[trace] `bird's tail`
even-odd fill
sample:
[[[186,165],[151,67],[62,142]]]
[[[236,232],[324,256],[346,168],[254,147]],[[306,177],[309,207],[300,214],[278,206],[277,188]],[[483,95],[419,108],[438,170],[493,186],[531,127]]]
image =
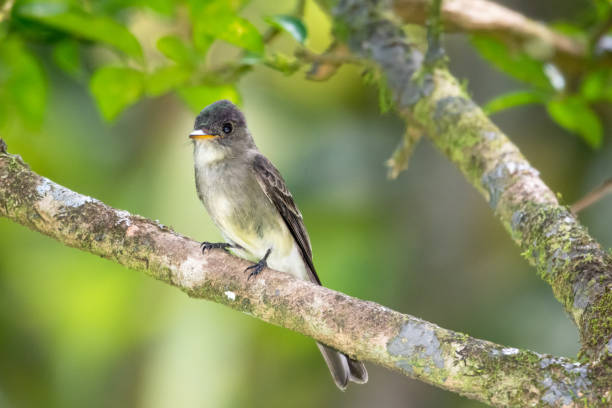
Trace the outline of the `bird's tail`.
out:
[[[328,367],[335,383],[343,392],[350,381],[360,384],[366,383],[368,380],[368,374],[363,363],[352,359],[346,355],[326,345],[317,342],[317,346],[321,352]]]

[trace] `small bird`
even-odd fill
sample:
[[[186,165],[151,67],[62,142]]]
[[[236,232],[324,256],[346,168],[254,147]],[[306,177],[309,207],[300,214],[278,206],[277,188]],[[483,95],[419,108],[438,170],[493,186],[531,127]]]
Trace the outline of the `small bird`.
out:
[[[226,242],[220,243],[202,242],[202,251],[218,248],[229,250],[236,255],[256,263],[245,270],[249,272],[249,279],[258,275],[266,266],[321,285],[313,264],[311,245],[302,217],[280,173],[266,157],[260,153],[247,126],[244,114],[229,100],[220,100],[204,108],[195,120],[194,130],[188,136],[193,140],[196,189],[201,200]],[[369,376],[363,364],[328,346],[316,342],[336,384],[341,390],[345,390],[349,382],[366,383]]]

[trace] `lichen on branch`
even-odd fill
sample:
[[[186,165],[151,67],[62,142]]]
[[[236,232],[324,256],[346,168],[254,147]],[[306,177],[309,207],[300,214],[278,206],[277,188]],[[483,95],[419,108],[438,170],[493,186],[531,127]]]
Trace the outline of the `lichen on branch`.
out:
[[[51,237],[65,244],[109,259],[175,286],[193,297],[214,301],[263,320],[304,334],[362,360],[369,361],[448,390],[497,406],[521,405],[578,406],[584,401],[592,402],[609,400],[612,378],[609,367],[598,363],[584,363],[502,346],[445,329],[429,322],[298,279],[287,274],[267,269],[255,280],[248,281],[244,271],[248,263],[221,250],[212,250],[202,254],[199,243],[181,235],[158,223],[108,206],[96,199],[79,194],[35,173],[17,156],[0,152],[0,215]]]
[[[357,57],[377,64],[392,94],[396,109],[409,125],[422,128],[438,148],[462,171],[465,176],[484,197],[520,248],[525,258],[536,267],[539,275],[550,284],[556,297],[579,328],[583,354],[595,358],[609,355],[608,345],[612,340],[612,325],[606,323],[612,314],[612,304],[607,300],[612,289],[612,259],[589,235],[565,206],[560,205],[555,195],[540,178],[538,172],[524,157],[516,146],[501,132],[469,97],[456,79],[443,66],[432,69],[423,63],[424,36],[411,36],[393,16],[393,2],[380,2],[357,0],[340,0],[327,9],[333,14],[337,39],[345,42]]]

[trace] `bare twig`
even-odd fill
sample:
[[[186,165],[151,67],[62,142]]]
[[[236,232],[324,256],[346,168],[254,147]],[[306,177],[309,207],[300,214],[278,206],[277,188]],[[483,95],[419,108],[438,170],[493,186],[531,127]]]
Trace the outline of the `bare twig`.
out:
[[[2,7],[0,9],[0,22],[2,22],[9,18],[9,14],[10,15],[15,3],[15,0],[6,0]]]
[[[334,47],[333,51],[322,53],[324,54],[316,54],[304,48],[298,49],[295,53],[296,57],[306,62],[312,63],[333,64],[341,65],[342,64],[358,64],[361,60],[351,55],[347,48],[344,46]]]
[[[359,64],[365,62],[352,55],[347,47],[343,43],[333,42],[330,46],[323,54],[316,54],[305,48],[299,48],[295,51],[295,55],[298,60],[307,64],[312,64],[306,75],[307,79],[315,81],[323,81],[332,77],[343,64]]]
[[[580,212],[598,201],[608,194],[612,192],[612,177],[603,183],[599,186],[590,192],[571,206],[571,210],[574,215]]]
[[[559,33],[542,24],[494,2],[485,0],[444,0],[442,7],[442,18],[445,29],[492,35],[514,47],[539,50],[537,57],[552,62],[570,72],[581,69],[585,61],[590,56],[586,45],[572,38]],[[394,0],[392,6],[394,10],[405,22],[423,24],[427,18],[433,0]]]
[[[0,152],[0,215],[47,235],[65,244],[109,259],[177,287],[192,297],[207,299],[230,307],[271,323],[297,331],[363,360],[369,361],[432,384],[496,406],[517,405],[517,400],[532,405],[575,407],[607,398],[612,386],[612,374],[602,375],[602,363],[580,363],[575,361],[502,346],[445,329],[423,320],[298,279],[287,274],[267,269],[255,280],[248,281],[243,271],[250,264],[219,249],[202,253],[197,242],[183,236],[156,222],[112,208],[95,199],[74,192],[34,173],[15,156]]]
[[[395,150],[392,155],[385,163],[388,168],[388,178],[393,179],[397,178],[401,172],[407,169],[414,150],[422,137],[423,133],[422,129],[416,126],[409,125],[406,129],[399,146]]]

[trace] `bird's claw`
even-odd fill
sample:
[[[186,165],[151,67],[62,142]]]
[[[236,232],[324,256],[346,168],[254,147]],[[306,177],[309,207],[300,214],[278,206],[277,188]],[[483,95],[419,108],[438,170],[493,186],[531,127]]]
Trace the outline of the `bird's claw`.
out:
[[[207,242],[205,241],[200,244],[201,249],[204,254],[206,250],[215,249],[222,249],[226,251],[231,245],[227,243],[215,243]]]
[[[251,277],[257,276],[263,269],[267,267],[267,263],[265,259],[263,259],[258,262],[257,263],[246,268],[245,272],[251,271],[250,272],[248,276],[247,281],[251,279]]]

